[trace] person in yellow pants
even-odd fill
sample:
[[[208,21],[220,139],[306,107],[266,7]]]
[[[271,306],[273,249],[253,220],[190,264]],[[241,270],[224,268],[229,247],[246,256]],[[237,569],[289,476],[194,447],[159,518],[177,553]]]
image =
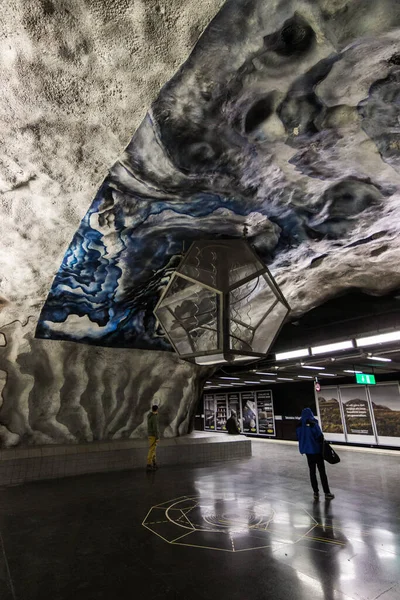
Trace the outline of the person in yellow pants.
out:
[[[155,471],[158,467],[156,460],[156,450],[159,439],[158,409],[158,405],[153,405],[151,410],[148,414],[147,419],[148,433],[149,445],[149,449],[147,459],[147,471]]]

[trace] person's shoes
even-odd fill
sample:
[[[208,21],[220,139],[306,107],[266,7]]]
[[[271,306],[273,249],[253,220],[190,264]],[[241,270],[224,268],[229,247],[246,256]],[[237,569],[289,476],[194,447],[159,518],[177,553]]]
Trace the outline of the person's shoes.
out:
[[[319,494],[315,494],[314,492],[314,500],[319,500]]]
[[[155,469],[154,470],[153,465],[149,464],[146,467],[146,471],[149,472],[153,472]]]
[[[335,495],[331,493],[327,493],[329,494],[325,494],[325,499],[327,500],[331,500],[335,498]]]

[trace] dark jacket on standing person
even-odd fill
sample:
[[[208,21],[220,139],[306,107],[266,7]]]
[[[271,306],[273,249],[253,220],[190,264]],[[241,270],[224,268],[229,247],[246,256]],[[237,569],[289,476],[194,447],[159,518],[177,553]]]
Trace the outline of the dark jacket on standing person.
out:
[[[227,432],[230,434],[239,434],[240,432],[237,420],[235,416],[231,415],[229,419],[227,420],[226,425]]]
[[[148,413],[147,420],[148,432],[148,436],[153,436],[157,438],[158,440],[159,436],[158,414],[155,413],[151,411]]]
[[[322,450],[323,434],[316,418],[310,408],[305,408],[302,412],[301,418],[296,428],[296,432],[299,443],[299,450],[301,454],[321,454]]]

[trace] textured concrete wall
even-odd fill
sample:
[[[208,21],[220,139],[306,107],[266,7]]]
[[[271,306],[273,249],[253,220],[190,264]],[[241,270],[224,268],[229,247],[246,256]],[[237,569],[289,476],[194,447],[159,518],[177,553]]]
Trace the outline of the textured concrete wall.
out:
[[[187,431],[191,412],[199,392],[200,371],[169,354],[107,349],[33,339],[37,318],[70,240],[107,170],[120,155],[160,89],[186,58],[201,32],[222,4],[220,0],[80,0],[14,0],[3,4],[0,13],[0,261],[0,444],[6,446],[21,443],[51,443],[144,435],[143,417],[155,394],[162,403],[161,421],[165,436],[179,435]]]
[[[31,319],[24,323],[18,321],[2,328],[7,344],[0,348],[0,387],[2,384],[2,400],[0,410],[0,439],[2,447],[8,447],[18,444],[44,444],[88,441],[134,437],[143,437],[147,435],[146,417],[152,402],[160,403],[160,429],[164,437],[171,437],[181,435],[189,431],[197,400],[206,375],[205,370],[179,360],[174,354],[163,352],[144,352],[136,350],[101,348],[68,342],[40,340],[32,338],[34,321]]]

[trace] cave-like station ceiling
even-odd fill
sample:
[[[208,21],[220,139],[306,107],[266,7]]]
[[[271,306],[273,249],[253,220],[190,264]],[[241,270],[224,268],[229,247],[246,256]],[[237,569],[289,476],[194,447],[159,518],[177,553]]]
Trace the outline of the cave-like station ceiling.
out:
[[[204,32],[185,64],[161,91],[120,159],[112,166],[70,243],[42,311],[35,336],[109,346],[161,350],[171,349],[152,312],[182,254],[193,240],[240,237],[245,223],[249,240],[274,275],[296,318],[337,295],[356,290],[375,295],[387,295],[400,287],[400,251],[398,238],[400,226],[400,3],[396,0],[364,0],[363,4],[341,0],[299,1],[229,0]]]

